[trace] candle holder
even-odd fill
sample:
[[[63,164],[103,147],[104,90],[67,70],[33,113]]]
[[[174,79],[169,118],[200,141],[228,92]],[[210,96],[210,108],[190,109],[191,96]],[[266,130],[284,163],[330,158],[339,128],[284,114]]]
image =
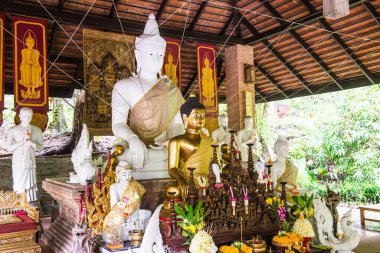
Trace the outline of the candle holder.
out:
[[[230,130],[229,133],[231,134],[230,145],[230,164],[233,165],[235,164],[236,156],[236,150],[234,146],[235,140],[235,132],[237,131]]]
[[[247,143],[246,145],[248,146],[248,170],[250,173],[254,172],[254,161],[253,159],[252,146],[255,144],[251,143]]]
[[[190,205],[194,208],[195,208],[196,204],[196,194],[195,190],[194,175],[194,170],[197,168],[190,167],[186,168],[190,171],[190,177],[189,186],[188,197]]]
[[[141,244],[143,239],[144,233],[142,230],[133,230],[129,232],[131,237],[131,245],[134,246],[139,247]]]
[[[265,167],[267,167],[268,171],[268,175],[271,175],[271,167],[274,165],[267,163],[266,162]]]
[[[174,196],[177,193],[175,192],[168,192],[168,193],[170,197],[170,210],[169,208],[170,216],[170,220],[172,228],[172,234],[173,232],[176,236],[177,227],[176,214],[174,208],[175,203]]]

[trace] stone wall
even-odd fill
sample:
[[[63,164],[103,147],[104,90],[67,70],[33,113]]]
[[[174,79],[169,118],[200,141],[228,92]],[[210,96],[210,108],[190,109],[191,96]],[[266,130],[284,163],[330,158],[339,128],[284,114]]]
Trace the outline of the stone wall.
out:
[[[50,215],[50,211],[51,207],[52,199],[48,193],[42,189],[42,181],[46,178],[65,177],[69,177],[69,172],[74,171],[70,155],[63,156],[36,157],[37,174],[37,178],[38,190],[37,194],[41,210],[43,216]],[[12,191],[13,189],[12,170],[11,166],[12,160],[11,158],[0,159],[0,169],[1,173],[0,180],[0,190]]]

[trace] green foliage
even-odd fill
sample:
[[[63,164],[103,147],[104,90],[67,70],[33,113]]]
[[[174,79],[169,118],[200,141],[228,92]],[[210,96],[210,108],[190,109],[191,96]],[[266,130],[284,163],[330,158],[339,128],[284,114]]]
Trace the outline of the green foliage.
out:
[[[183,221],[178,222],[178,224],[182,229],[182,235],[186,237],[189,237],[188,243],[190,243],[192,239],[198,231],[202,230],[205,226],[204,219],[206,215],[204,212],[203,208],[202,208],[204,203],[201,199],[194,208],[186,202],[185,206],[185,210],[183,210],[180,206],[176,204],[174,207],[174,209],[177,214],[177,218],[181,219]]]
[[[324,196],[326,192],[325,182],[329,184],[333,191],[338,191],[344,202],[379,203],[380,171],[380,86],[372,86],[362,88],[282,101],[274,103],[276,107],[288,107],[288,112],[282,117],[265,112],[263,104],[256,110],[259,128],[258,132],[263,134],[268,133],[268,137],[263,139],[271,145],[278,135],[284,135],[292,138],[290,157],[299,167],[299,178],[298,183],[301,188],[313,190],[317,196]]]
[[[289,211],[289,216],[294,220],[298,219],[301,213],[303,213],[305,218],[308,219],[312,217],[314,212],[314,210],[312,204],[314,198],[314,194],[312,194],[309,198],[306,193],[303,196],[301,195],[292,196],[290,201],[287,202],[287,207]]]

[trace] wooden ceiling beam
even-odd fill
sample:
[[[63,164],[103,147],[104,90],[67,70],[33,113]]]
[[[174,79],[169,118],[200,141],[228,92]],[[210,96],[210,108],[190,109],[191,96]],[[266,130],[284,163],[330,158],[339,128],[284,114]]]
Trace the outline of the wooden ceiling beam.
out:
[[[231,4],[233,8],[232,10],[234,18],[233,19],[233,23],[235,27],[236,25],[236,29],[235,30],[238,38],[241,38],[241,32],[240,25],[238,24],[240,20],[237,8],[236,1],[237,0],[231,0]]]
[[[52,31],[51,36],[49,43],[48,51],[48,58],[50,58],[52,53],[55,39],[57,33],[59,28],[56,22],[55,21],[53,27]],[[59,0],[59,2],[57,8],[58,10],[62,10],[64,6],[65,0]]]
[[[286,30],[293,30],[297,28],[302,27],[320,19],[323,18],[323,10],[320,11],[316,12],[315,12],[305,17],[299,19],[292,22],[286,22],[285,24],[281,25],[280,26],[269,30],[262,33],[259,33],[251,38],[245,39],[244,40],[244,44],[252,44],[261,41],[265,39],[269,39],[275,36],[280,34]],[[368,0],[350,0],[350,8],[354,7],[367,1]],[[308,0],[302,0],[303,2]]]
[[[200,6],[196,13],[196,14],[193,19],[189,26],[188,30],[191,31],[193,31],[195,26],[197,23],[207,4],[208,0],[203,0],[203,1]]]
[[[342,80],[342,85],[344,88],[344,90],[368,86],[372,85],[372,81],[371,83],[366,77],[363,77],[359,78],[345,80]],[[319,90],[317,90],[316,94],[330,93],[331,92],[340,91],[340,90],[333,82],[331,83],[327,83],[323,85],[319,86]],[[300,97],[309,96],[308,92],[304,90],[302,90],[294,93],[293,92],[294,96],[291,94],[289,98],[293,98]],[[283,100],[284,98],[282,95],[278,94],[277,95],[269,96],[267,98],[268,102],[270,101],[274,101]],[[376,75],[378,76],[374,76],[375,82],[380,83],[380,75]]]
[[[232,22],[234,18],[234,14],[232,13],[227,20],[225,24],[221,30],[219,34],[220,35],[225,35],[226,32],[228,28]]]
[[[285,67],[296,77],[304,88],[311,94],[313,94],[313,93],[309,87],[307,81],[299,74],[297,70],[292,67],[290,63],[276,50],[268,40],[264,39],[260,41],[270,50],[272,54],[276,56],[278,60],[280,60]],[[251,25],[249,21],[239,13],[239,18],[241,18],[242,22],[255,36],[259,34],[259,33],[253,25]],[[277,89],[277,86],[275,85],[276,81],[275,83],[271,82]]]
[[[114,18],[116,11],[117,5],[119,1],[120,0],[112,0],[112,4],[108,17],[110,19]]]
[[[78,58],[65,56],[60,55],[56,62],[56,63],[60,63],[75,64],[79,64],[83,63],[83,59],[82,58]],[[49,61],[52,62],[57,58],[57,55],[51,55],[53,56],[49,57]]]
[[[333,72],[313,50],[299,34],[294,30],[290,30],[289,32],[295,39],[309,54],[315,61],[325,72],[340,89],[344,89],[343,88],[340,81],[338,80],[338,76]],[[286,23],[283,19],[283,18],[280,14],[269,2],[262,0],[260,0],[272,15],[275,16],[280,24],[283,25]]]
[[[380,25],[380,16],[379,14],[370,2],[364,2],[364,5],[366,9],[368,12],[376,22],[376,23]]]
[[[256,69],[258,69],[271,84],[281,93],[284,98],[288,98],[288,95],[286,93],[274,78],[263,68],[255,62],[254,64]]]
[[[330,32],[332,37],[335,41],[349,58],[353,61],[356,66],[372,84],[375,84],[373,75],[366,67],[363,63],[358,57],[353,50],[351,50],[348,46],[324,18],[319,18],[318,20],[322,27],[326,30]],[[303,4],[307,7],[311,14],[315,13],[317,12],[313,6],[306,0],[301,0]]]
[[[41,7],[38,4],[33,6],[25,4],[6,1],[0,1],[0,10],[9,14],[34,17],[38,18],[51,20],[51,16]],[[100,29],[121,33],[122,32],[119,21],[115,18],[111,19],[107,17],[103,17],[88,15],[85,20],[81,23],[85,27]],[[46,8],[56,20],[61,23],[78,25],[81,21],[85,13],[84,12],[74,11],[59,10],[56,8]],[[227,40],[228,36],[223,36],[215,34],[211,34],[206,32],[190,31],[186,31],[184,37],[184,38],[201,42],[217,44],[218,43],[222,44]],[[126,33],[133,35],[140,35],[144,29],[145,25],[145,22],[140,22],[129,20],[122,20],[121,22]],[[175,38],[182,38],[183,30],[164,27],[160,27],[160,35]],[[242,39],[234,37],[230,37],[227,42],[228,45],[239,44],[243,43]]]
[[[168,0],[163,0],[161,3],[159,8],[156,14],[156,19],[158,22],[161,17],[163,13]]]

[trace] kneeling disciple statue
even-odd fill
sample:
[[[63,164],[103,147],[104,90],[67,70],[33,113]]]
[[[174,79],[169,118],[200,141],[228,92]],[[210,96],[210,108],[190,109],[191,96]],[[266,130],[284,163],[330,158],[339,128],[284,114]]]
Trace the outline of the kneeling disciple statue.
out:
[[[136,37],[135,46],[135,54],[137,65],[137,75],[117,82],[114,87],[112,95],[112,131],[115,136],[124,140],[125,152],[117,159],[126,161],[130,164],[137,170],[144,169],[141,171],[132,175],[137,179],[158,178],[164,178],[168,177],[166,166],[168,157],[166,152],[168,140],[173,137],[183,133],[184,129],[183,123],[179,114],[179,110],[184,101],[183,97],[179,89],[167,77],[162,77],[159,73],[162,69],[166,45],[166,41],[161,37],[158,29],[158,25],[153,14],[151,14],[146,24],[143,35]]]
[[[201,132],[205,124],[205,107],[199,102],[198,98],[190,97],[187,102],[182,105],[180,110],[186,130],[184,134],[172,138],[169,143],[169,163],[168,167],[170,176],[176,180],[184,200],[188,195],[188,187],[190,179],[190,172],[187,168],[195,168],[194,173],[194,180],[195,186],[198,190],[202,184],[204,188],[209,174],[209,167],[213,156],[212,139]]]
[[[250,116],[246,116],[244,119],[244,128],[237,132],[237,140],[239,148],[240,148],[242,159],[244,162],[248,161],[248,148],[247,144],[252,143],[254,144],[253,149],[254,160],[257,160],[258,156],[257,153],[258,143],[257,132],[253,127],[253,118]]]
[[[103,229],[103,237],[109,244],[115,244],[114,241],[122,242],[128,239],[128,234],[130,230],[136,229],[136,226],[133,222],[128,224],[128,220],[136,219],[137,214],[135,211],[139,208],[142,198],[146,191],[146,189],[138,182],[133,179],[131,168],[125,161],[121,161],[116,168],[116,182],[110,186],[110,202],[111,210],[104,220]],[[138,217],[142,219],[150,217]],[[140,220],[136,221],[140,223]],[[138,224],[137,227],[141,227]]]
[[[25,107],[20,110],[19,116],[22,123],[9,129],[7,137],[7,147],[8,151],[13,152],[12,163],[13,189],[15,193],[23,193],[26,191],[28,202],[37,201],[37,188],[36,167],[35,152],[43,149],[43,138],[41,129],[34,125],[30,124],[33,116],[33,111],[29,108]]]

